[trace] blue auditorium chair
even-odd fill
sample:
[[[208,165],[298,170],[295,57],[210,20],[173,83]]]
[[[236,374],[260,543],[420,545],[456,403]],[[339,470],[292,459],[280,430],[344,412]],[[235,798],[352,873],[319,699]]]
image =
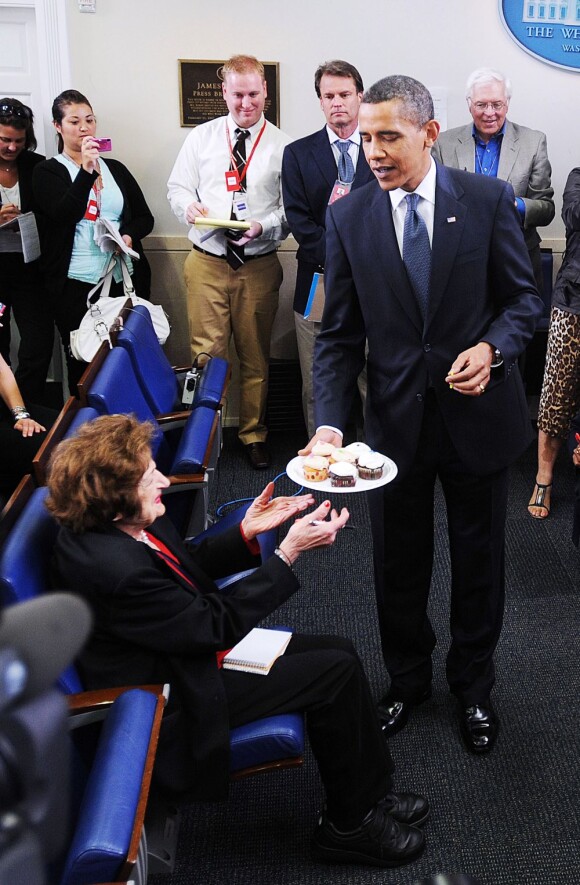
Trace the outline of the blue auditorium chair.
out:
[[[81,406],[80,401],[74,397],[70,397],[65,404],[32,461],[33,472],[37,485],[41,486],[45,484],[48,465],[53,451],[60,441],[74,434],[82,424],[95,418],[99,415],[93,408],[86,406]]]
[[[211,408],[200,406],[187,413],[187,423],[158,420],[145,398],[134,372],[129,355],[122,347],[114,347],[108,354],[94,378],[87,393],[87,404],[101,414],[132,414],[142,421],[150,421],[157,429],[152,443],[153,456],[160,470],[171,478],[171,487],[165,491],[168,514],[182,535],[200,533],[207,525],[208,491],[218,423],[218,413]]]
[[[127,314],[122,327],[115,333],[114,340],[117,345],[126,349],[130,356],[134,371],[152,411],[157,415],[183,410],[182,399],[183,380],[187,370],[182,368],[177,369],[171,365],[158,341],[147,309],[142,306],[137,306]],[[226,360],[216,357],[210,359],[201,371],[191,407],[206,406],[217,410],[222,404],[230,378],[230,368]]]

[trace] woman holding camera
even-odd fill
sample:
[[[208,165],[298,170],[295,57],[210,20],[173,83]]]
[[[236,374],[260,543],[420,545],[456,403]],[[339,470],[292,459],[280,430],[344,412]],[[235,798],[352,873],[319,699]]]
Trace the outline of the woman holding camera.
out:
[[[0,301],[6,305],[0,332],[0,355],[10,364],[10,313],[14,314],[20,335],[16,376],[22,394],[28,402],[43,403],[47,373],[52,355],[54,339],[54,325],[40,271],[39,259],[26,264],[21,251],[0,251]],[[35,151],[37,144],[34,132],[32,110],[14,97],[0,98],[0,224],[4,224],[33,209],[32,184],[33,170],[46,158]]]
[[[55,98],[52,108],[53,121],[58,137],[58,155],[36,167],[33,178],[33,194],[40,213],[40,228],[43,268],[52,297],[56,322],[65,348],[69,377],[69,388],[73,394],[86,365],[72,358],[69,348],[70,332],[78,327],[87,309],[87,295],[105,274],[112,254],[102,251],[95,239],[95,222],[101,217],[109,220],[118,230],[124,242],[139,254],[139,261],[124,255],[138,296],[149,298],[151,280],[150,269],[140,242],[152,229],[154,220],[139,186],[127,168],[117,160],[103,158],[96,135],[97,122],[88,98],[75,90],[67,90]],[[121,266],[115,268],[110,295],[123,296]]]

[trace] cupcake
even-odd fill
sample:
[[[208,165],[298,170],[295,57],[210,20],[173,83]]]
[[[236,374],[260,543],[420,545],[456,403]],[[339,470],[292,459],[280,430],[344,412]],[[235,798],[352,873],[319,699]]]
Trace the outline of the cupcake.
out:
[[[350,451],[346,448],[335,448],[331,455],[329,459],[331,464],[337,462],[343,462],[348,463],[354,465],[356,464],[356,456],[354,452]]]
[[[311,482],[321,482],[328,478],[328,462],[326,458],[316,455],[312,455],[305,458],[302,465],[305,479]]]
[[[345,461],[340,461],[329,465],[329,475],[332,487],[353,487],[356,482],[356,467],[352,464]]]
[[[359,458],[363,453],[367,453],[371,451],[371,448],[365,443],[356,441],[356,442],[351,443],[345,447],[346,450],[354,453],[357,464]]]
[[[385,460],[383,456],[379,453],[370,451],[370,452],[361,454],[358,460],[358,474],[360,478],[368,480],[375,480],[382,477]]]
[[[311,453],[312,455],[321,456],[325,458],[330,458],[334,451],[336,447],[330,443],[318,440],[313,447]]]

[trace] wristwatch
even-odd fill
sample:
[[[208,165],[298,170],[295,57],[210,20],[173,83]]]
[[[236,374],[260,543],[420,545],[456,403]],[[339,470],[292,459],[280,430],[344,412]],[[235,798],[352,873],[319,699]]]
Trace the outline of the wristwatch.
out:
[[[504,361],[501,351],[495,347],[491,364],[491,368],[496,368],[502,365]]]

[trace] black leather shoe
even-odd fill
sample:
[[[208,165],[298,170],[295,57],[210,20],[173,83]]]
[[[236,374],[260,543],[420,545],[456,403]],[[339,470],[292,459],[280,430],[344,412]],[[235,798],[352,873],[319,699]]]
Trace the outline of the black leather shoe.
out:
[[[377,709],[380,722],[383,733],[386,737],[390,737],[394,735],[405,727],[408,721],[413,708],[431,697],[431,689],[427,688],[424,692],[417,700],[411,701],[401,701],[394,699],[387,695],[379,703]]]
[[[261,442],[256,442],[245,445],[245,449],[249,460],[253,468],[258,470],[265,469],[270,466],[271,458],[265,443]]]
[[[469,751],[478,754],[489,752],[494,746],[499,730],[499,721],[489,700],[485,704],[469,706],[460,710],[460,725],[461,735],[465,745]]]
[[[311,844],[311,855],[313,860],[328,863],[354,863],[365,864],[381,867],[394,867],[415,861],[422,853],[425,846],[425,839],[421,830],[397,821],[382,808],[380,803],[366,816],[359,827],[352,831],[344,832],[339,830],[323,815],[312,837]]]
[[[400,793],[390,792],[379,803],[384,810],[398,822],[417,827],[423,826],[428,819],[430,814],[430,809],[428,801],[423,797],[414,793]]]

